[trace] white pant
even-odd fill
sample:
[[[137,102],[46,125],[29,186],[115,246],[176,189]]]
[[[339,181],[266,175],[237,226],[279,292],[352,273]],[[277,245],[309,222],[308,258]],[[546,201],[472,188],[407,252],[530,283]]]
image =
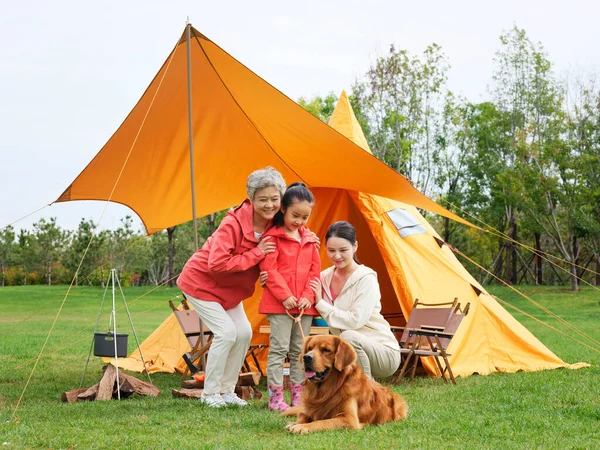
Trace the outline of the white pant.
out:
[[[204,389],[205,395],[233,392],[252,337],[252,329],[244,310],[242,303],[229,310],[225,310],[220,303],[196,299],[185,293],[186,297],[203,322],[209,327],[213,334],[213,339],[209,351],[205,374]]]
[[[366,374],[368,378],[379,377],[387,377],[392,375],[399,367],[401,358],[400,351],[379,343],[355,330],[347,330],[341,333],[339,337],[349,342],[357,353],[357,362]]]

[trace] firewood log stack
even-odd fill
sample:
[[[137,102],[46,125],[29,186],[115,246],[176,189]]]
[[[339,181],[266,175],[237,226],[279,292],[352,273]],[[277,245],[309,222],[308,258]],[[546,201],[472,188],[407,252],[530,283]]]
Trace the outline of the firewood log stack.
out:
[[[80,388],[65,392],[61,396],[61,401],[70,403],[80,401],[109,400],[118,398],[117,385],[117,373],[114,365],[106,365],[103,369],[103,375],[100,381],[94,385],[88,388]],[[160,390],[149,383],[143,381],[119,371],[119,376],[120,398],[127,398],[135,392],[140,395],[158,397]]]
[[[259,383],[261,378],[261,372],[247,372],[240,375],[234,392],[243,400],[258,399],[262,399],[263,395],[256,387]],[[172,393],[173,397],[186,398],[200,398],[203,391],[204,383],[202,373],[195,374],[195,379],[181,381],[182,388],[178,390],[176,389],[172,389]]]

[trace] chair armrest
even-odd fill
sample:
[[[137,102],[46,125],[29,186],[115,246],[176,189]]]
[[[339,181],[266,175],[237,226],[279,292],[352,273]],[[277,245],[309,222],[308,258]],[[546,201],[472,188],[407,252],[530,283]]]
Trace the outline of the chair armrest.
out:
[[[394,332],[404,332],[405,328],[405,327],[394,326],[390,326],[391,331]]]
[[[429,336],[433,337],[436,336],[442,338],[446,338],[451,339],[454,335],[454,333],[448,333],[443,331],[431,330],[429,330],[420,328],[418,329],[409,329],[409,335],[425,336]]]
[[[434,331],[438,331],[443,332],[444,330],[444,326],[428,325],[423,324],[420,328],[424,330]]]

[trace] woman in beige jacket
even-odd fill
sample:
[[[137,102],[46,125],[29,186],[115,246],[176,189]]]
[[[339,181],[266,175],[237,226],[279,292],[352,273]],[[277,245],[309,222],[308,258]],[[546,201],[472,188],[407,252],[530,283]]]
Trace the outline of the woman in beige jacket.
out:
[[[327,254],[333,266],[321,272],[320,279],[311,280],[311,287],[315,293],[316,308],[328,324],[332,333],[348,341],[354,348],[358,357],[358,363],[369,378],[391,376],[400,365],[400,347],[386,320],[381,314],[381,296],[376,272],[366,266],[359,264],[355,254],[358,247],[354,226],[347,222],[336,222],[329,227],[326,236]]]

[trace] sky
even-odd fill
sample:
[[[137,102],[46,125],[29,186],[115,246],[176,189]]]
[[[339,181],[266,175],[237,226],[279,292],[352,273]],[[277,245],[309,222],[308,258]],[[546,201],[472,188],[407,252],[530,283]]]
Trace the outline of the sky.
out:
[[[600,4],[591,0],[562,2],[529,0],[494,2],[482,0],[410,1],[305,0],[301,2],[232,0],[219,2],[137,0],[92,2],[80,1],[0,1],[0,229],[11,223],[17,229],[29,229],[42,218],[55,217],[62,228],[74,230],[82,218],[100,221],[100,229],[115,228],[126,214],[135,215],[125,207],[103,202],[71,202],[52,205],[24,219],[19,219],[55,201],[92,159],[132,109],[180,37],[188,18],[194,27],[292,99],[349,91],[379,56],[383,56],[392,45],[418,55],[431,43],[440,44],[451,65],[448,82],[450,89],[474,102],[486,99],[494,67],[493,57],[499,46],[499,34],[515,25],[526,30],[530,38],[543,44],[559,77],[571,73],[596,73],[600,65],[598,16]]]

